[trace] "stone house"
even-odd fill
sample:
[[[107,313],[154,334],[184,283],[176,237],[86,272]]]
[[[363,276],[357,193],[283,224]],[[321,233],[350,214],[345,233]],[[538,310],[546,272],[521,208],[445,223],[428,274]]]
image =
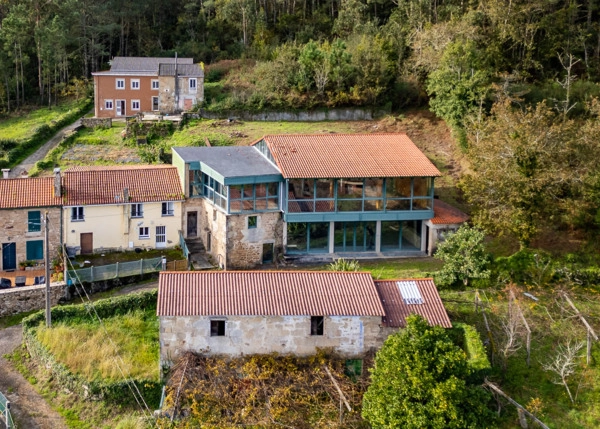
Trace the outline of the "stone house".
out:
[[[50,260],[58,257],[61,241],[62,224],[61,219],[61,211],[60,176],[55,177],[0,179],[0,215],[1,271],[15,270],[20,262],[26,261],[34,261],[38,263],[43,263],[45,250],[44,239],[44,216],[48,213],[49,243],[49,254]]]
[[[173,247],[179,244],[183,195],[176,167],[145,165],[147,166],[74,167],[65,171],[62,177],[64,201],[64,206],[62,222],[64,226],[64,242],[69,247],[76,248],[82,254],[95,253],[99,251]]]
[[[181,351],[191,350],[211,355],[238,356],[248,354],[265,354],[275,352],[282,354],[311,355],[319,348],[328,348],[340,355],[350,357],[361,357],[368,351],[378,349],[390,333],[403,326],[406,315],[420,313],[432,323],[447,327],[451,325],[432,279],[374,282],[370,273],[340,272],[264,271],[237,271],[203,272],[191,272],[160,272],[158,303],[160,358],[161,367],[169,366]]]
[[[328,134],[324,135],[273,135],[264,137],[249,147],[173,148],[173,164],[178,168],[186,198],[183,230],[185,237],[197,237],[204,242],[206,249],[223,268],[249,268],[274,260],[280,255],[303,260],[329,260],[341,257],[370,258],[409,256],[424,256],[434,248],[436,236],[430,230],[434,217],[434,179],[440,175],[439,171],[405,134]]]
[[[469,216],[456,208],[438,199],[434,199],[434,217],[426,221],[425,222],[429,234],[427,238],[428,242],[431,243],[427,250],[430,256],[434,254],[437,247],[437,243],[444,241],[445,237],[448,233],[454,232],[464,223],[469,219]]]
[[[174,114],[189,110],[202,101],[204,93],[204,73],[202,65],[194,64],[192,58],[115,57],[111,62],[111,70],[93,73],[94,81],[95,117],[102,118],[114,118],[132,116],[138,113],[149,112],[164,114]]]

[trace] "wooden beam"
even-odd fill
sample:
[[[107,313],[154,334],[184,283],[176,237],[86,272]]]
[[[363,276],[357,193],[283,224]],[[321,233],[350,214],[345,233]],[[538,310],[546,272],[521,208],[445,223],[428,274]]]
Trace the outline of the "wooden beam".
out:
[[[352,410],[345,396],[339,386],[337,382],[331,373],[327,366],[323,366],[323,367],[328,375],[332,381],[337,391],[340,396],[340,398],[344,403],[345,404],[348,411],[353,411]]]
[[[506,399],[515,406],[519,409],[535,422],[545,429],[550,429],[542,422],[534,415],[527,410],[522,406],[507,395],[502,391],[499,387],[492,383],[486,378],[483,384],[487,386],[492,390]]]
[[[562,292],[564,293],[562,294],[564,298],[569,304],[573,309],[582,322],[587,328],[590,333],[596,341],[598,341],[598,337],[595,333],[593,329],[584,317],[575,306],[566,293]]]

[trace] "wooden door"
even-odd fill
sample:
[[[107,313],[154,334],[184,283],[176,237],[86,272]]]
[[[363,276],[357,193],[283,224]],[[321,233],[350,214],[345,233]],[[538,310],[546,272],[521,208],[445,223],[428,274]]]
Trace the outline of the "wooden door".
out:
[[[184,99],[184,110],[188,111],[192,109],[193,105],[193,100],[191,99],[186,99],[188,98]]]
[[[188,212],[187,215],[187,237],[196,237],[197,235],[197,213],[198,212],[194,211],[192,212]]]
[[[16,269],[16,243],[2,243],[2,269],[5,271],[13,270]]]
[[[92,254],[93,252],[93,233],[81,233],[80,236],[80,244],[81,248],[80,252],[82,255],[85,254]]]

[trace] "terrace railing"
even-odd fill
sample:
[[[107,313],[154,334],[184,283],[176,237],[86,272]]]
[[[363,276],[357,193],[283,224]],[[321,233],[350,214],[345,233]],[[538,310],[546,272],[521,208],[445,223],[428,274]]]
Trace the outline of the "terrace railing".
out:
[[[125,262],[73,270],[68,270],[68,279],[72,282],[91,282],[109,280],[122,277],[127,277],[137,275],[142,275],[169,269],[172,270],[187,270],[187,261],[175,261],[167,262],[160,257],[148,259],[141,259],[137,261]]]
[[[12,429],[16,428],[10,412],[10,403],[4,395],[0,391],[0,421],[2,421],[7,429]]]

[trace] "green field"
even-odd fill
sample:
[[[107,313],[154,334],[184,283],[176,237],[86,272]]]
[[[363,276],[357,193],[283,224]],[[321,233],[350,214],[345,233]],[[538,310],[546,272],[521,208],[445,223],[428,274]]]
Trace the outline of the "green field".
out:
[[[76,100],[64,101],[58,105],[51,108],[38,108],[27,113],[20,112],[0,121],[0,140],[7,139],[20,141],[31,137],[40,126],[45,124],[50,125],[54,121],[59,120],[62,116],[78,106],[80,102]]]

